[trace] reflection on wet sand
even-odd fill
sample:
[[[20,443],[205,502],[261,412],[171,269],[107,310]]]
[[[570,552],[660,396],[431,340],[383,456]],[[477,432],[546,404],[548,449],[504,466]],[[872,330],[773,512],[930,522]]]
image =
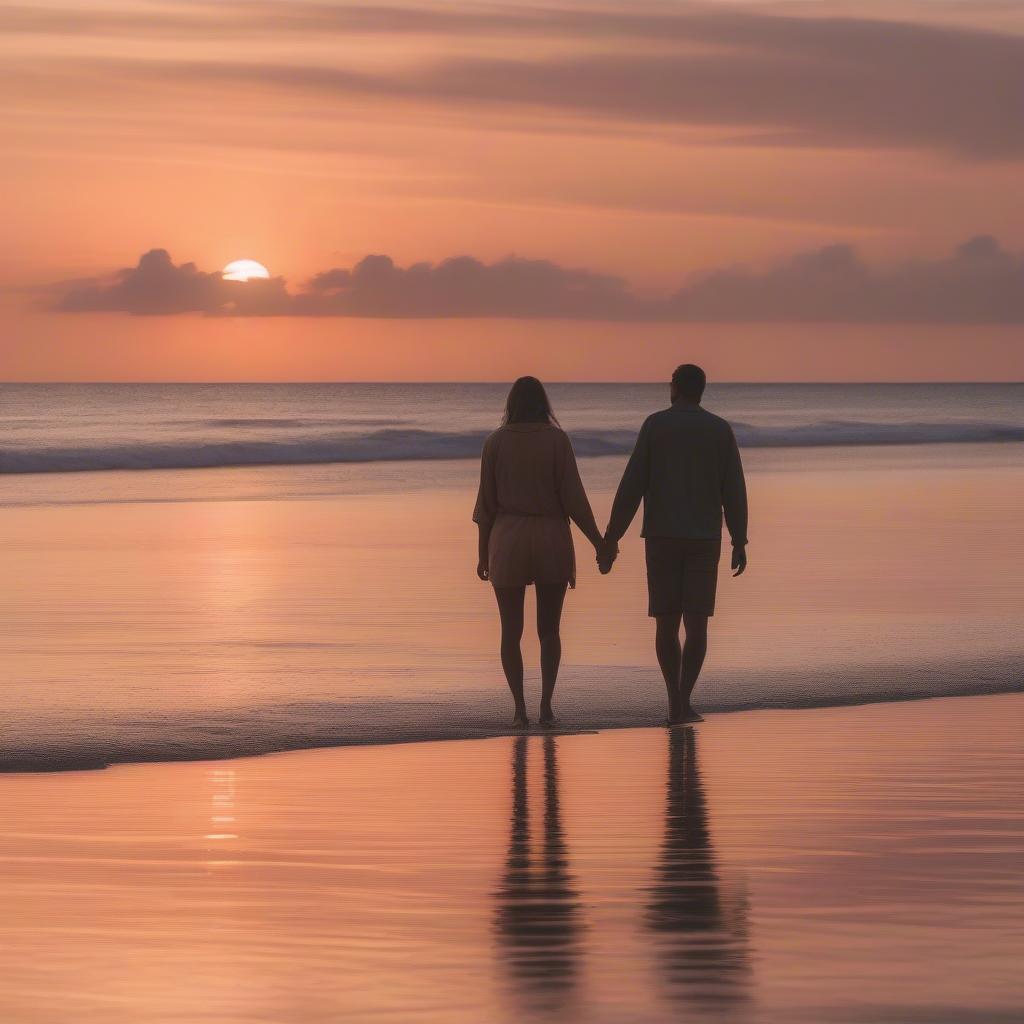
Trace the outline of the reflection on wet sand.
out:
[[[535,1009],[562,1009],[571,1001],[576,985],[580,954],[580,932],[579,898],[568,870],[566,847],[561,825],[556,745],[553,736],[543,739],[544,773],[543,833],[539,852],[535,850],[531,839],[527,779],[528,739],[522,735],[514,741],[512,759],[512,798],[509,841],[502,883],[495,894],[497,906],[495,920],[500,959],[517,997]]]
[[[727,1012],[742,1007],[749,998],[750,969],[748,947],[746,898],[742,892],[730,895],[719,878],[708,822],[708,814],[697,755],[697,737],[694,729],[672,729],[668,738],[668,770],[664,837],[646,912],[646,924],[655,938],[661,974],[670,995],[705,1010]]]

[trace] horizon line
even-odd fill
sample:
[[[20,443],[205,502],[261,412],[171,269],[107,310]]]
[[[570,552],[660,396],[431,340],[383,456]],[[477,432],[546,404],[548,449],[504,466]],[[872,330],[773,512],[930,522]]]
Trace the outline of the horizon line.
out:
[[[270,385],[293,386],[356,385],[389,386],[404,385],[431,386],[461,386],[498,385],[510,383],[517,378],[504,377],[499,379],[481,380],[392,380],[380,379],[348,380],[342,379],[320,380],[239,380],[221,379],[199,380],[50,380],[42,379],[20,380],[0,380],[0,387],[25,385],[32,386],[138,386],[142,385],[179,386],[265,386]],[[708,387],[719,386],[921,386],[966,385],[1011,386],[1024,385],[1023,378],[1011,380],[973,379],[927,380],[721,380],[708,382]],[[669,377],[662,380],[592,380],[544,378],[544,385],[577,385],[619,387],[624,386],[660,386],[669,384]]]

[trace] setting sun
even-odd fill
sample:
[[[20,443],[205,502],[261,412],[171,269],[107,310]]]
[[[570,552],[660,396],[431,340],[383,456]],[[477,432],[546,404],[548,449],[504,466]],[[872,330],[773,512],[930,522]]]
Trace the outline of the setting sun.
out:
[[[257,261],[249,259],[240,259],[229,263],[222,269],[222,276],[224,280],[239,281],[245,282],[251,279],[268,279],[270,275],[268,269]]]

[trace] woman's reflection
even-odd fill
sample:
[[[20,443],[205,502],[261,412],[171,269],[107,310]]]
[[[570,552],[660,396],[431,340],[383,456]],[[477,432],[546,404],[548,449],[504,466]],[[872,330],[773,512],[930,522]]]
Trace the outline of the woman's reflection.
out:
[[[700,775],[696,746],[697,738],[693,729],[668,730],[668,778],[664,837],[647,908],[646,924],[656,937],[661,972],[670,993],[706,1010],[734,1010],[748,998],[749,966],[745,896],[741,893],[730,895],[719,880],[709,829],[707,806]]]
[[[567,869],[567,857],[560,816],[556,742],[551,735],[543,739],[544,775],[543,833],[540,851],[535,851],[531,840],[527,785],[528,738],[522,735],[514,740],[512,759],[512,807],[509,844],[502,883],[496,893],[496,928],[508,976],[519,996],[537,1008],[563,1008],[572,995],[576,981],[580,951],[579,899]]]

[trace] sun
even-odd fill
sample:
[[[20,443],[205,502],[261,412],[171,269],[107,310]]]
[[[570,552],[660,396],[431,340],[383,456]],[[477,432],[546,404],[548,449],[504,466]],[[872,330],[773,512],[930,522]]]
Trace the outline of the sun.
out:
[[[239,259],[229,263],[222,269],[222,276],[224,280],[245,282],[254,279],[269,279],[270,275],[268,269],[257,261],[249,259]]]

